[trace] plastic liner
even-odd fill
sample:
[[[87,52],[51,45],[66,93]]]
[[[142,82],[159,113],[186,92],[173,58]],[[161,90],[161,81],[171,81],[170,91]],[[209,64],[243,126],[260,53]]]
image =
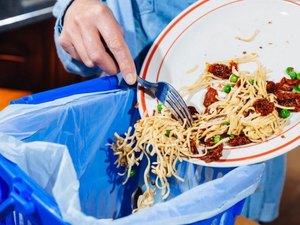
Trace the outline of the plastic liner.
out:
[[[174,179],[171,179],[172,189],[169,201],[158,203],[154,206],[131,215],[131,193],[137,188],[141,174],[137,173],[126,185],[122,185],[123,178],[117,175],[118,171],[114,165],[115,157],[107,145],[111,141],[114,132],[123,133],[134,123],[139,116],[135,107],[135,92],[131,90],[115,90],[113,91],[76,95],[36,105],[11,105],[0,113],[0,131],[3,137],[10,134],[9,138],[0,139],[0,148],[3,155],[17,164],[44,189],[55,198],[64,220],[72,224],[186,224],[209,218],[222,212],[248,196],[255,191],[260,179],[264,165],[262,164],[241,167],[233,169],[216,169],[198,166],[185,162],[179,164],[179,174],[185,178],[185,182],[181,182]]]

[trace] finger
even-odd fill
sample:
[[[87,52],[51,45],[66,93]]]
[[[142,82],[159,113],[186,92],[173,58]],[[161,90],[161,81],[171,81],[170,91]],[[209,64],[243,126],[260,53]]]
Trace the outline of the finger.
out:
[[[71,42],[71,38],[69,38],[63,33],[62,33],[58,40],[59,43],[64,50],[70,55],[71,55],[71,57],[77,60],[80,60],[80,58],[75,48]]]
[[[74,31],[70,36],[72,40],[73,41],[71,41],[75,49],[79,56],[81,61],[88,67],[93,67],[95,66],[92,61],[89,57],[86,49],[85,48],[80,31],[78,30]]]
[[[106,17],[101,20],[98,21],[97,24],[98,29],[101,31],[101,34],[107,45],[109,49],[115,58],[126,82],[129,84],[133,84],[135,83],[137,78],[135,66],[129,50],[127,45],[122,35],[122,33],[116,20],[112,17],[110,18],[106,16]]]
[[[100,40],[100,36],[99,32],[96,27],[89,25],[85,24],[85,26],[80,28],[82,36],[83,43],[87,52],[88,55],[94,65],[96,65],[109,74],[114,74],[118,73],[118,68],[116,64],[112,58],[106,51],[105,47],[103,45],[102,41]]]

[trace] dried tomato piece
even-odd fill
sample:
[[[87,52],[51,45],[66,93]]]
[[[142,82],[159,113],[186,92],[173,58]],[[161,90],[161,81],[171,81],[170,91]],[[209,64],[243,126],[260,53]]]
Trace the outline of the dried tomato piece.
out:
[[[275,97],[276,95],[278,101],[283,101],[291,99],[293,99],[298,98],[296,97],[300,94],[297,93],[289,92],[281,90],[277,90],[275,94]]]
[[[271,81],[267,81],[266,89],[268,93],[275,93],[277,89],[276,86],[275,82]]]
[[[277,98],[278,103],[283,106],[288,107],[293,107],[296,108],[290,111],[300,112],[300,93],[297,93],[289,92],[281,90],[277,90],[275,94],[275,95]]]
[[[197,110],[194,106],[188,106],[188,109],[191,114],[192,115],[199,114]]]
[[[207,107],[214,103],[215,102],[216,102],[219,100],[215,97],[219,95],[218,94],[217,90],[216,90],[213,88],[209,86],[208,85],[207,92],[205,95],[204,101],[203,105],[206,107]]]
[[[197,146],[196,145],[196,141],[194,140],[190,140],[191,153],[192,152],[194,154],[198,154]]]
[[[229,140],[228,144],[231,146],[236,146],[245,145],[251,143],[250,139],[247,137],[243,135],[238,135],[240,136],[236,136]]]
[[[231,71],[233,67],[234,68],[236,68],[234,69],[238,71],[238,64],[236,62],[232,61],[229,63]]]
[[[292,91],[292,89],[296,87],[300,84],[300,80],[296,79],[288,79],[284,77],[283,77],[279,83],[276,83],[276,88],[280,90],[287,91]]]
[[[203,160],[208,163],[211,162],[219,160],[222,156],[223,146],[223,144],[218,145],[216,148],[212,149],[209,149],[206,155],[205,155],[199,158],[202,160]]]
[[[266,98],[262,98],[264,99],[259,99],[254,102],[253,107],[255,108],[256,112],[260,113],[263,116],[265,116],[273,112],[273,111],[275,107],[274,103],[273,102],[269,102]]]
[[[232,73],[232,71],[230,67],[226,65],[222,64],[210,64],[208,68],[208,72],[212,73],[214,75],[223,79],[228,79]]]

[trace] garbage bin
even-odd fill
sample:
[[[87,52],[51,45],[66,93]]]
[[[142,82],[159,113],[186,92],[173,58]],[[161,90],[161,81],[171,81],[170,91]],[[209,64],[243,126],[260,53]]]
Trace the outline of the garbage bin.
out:
[[[139,118],[138,110],[133,107],[136,103],[136,94],[134,89],[119,88],[115,77],[104,77],[26,97],[16,101],[10,106],[0,113],[0,186],[0,224],[145,224],[185,224],[216,225],[220,224],[232,225],[242,210],[244,199],[254,192],[259,182],[264,165],[260,164],[235,168],[213,168],[197,166],[184,162],[179,165],[178,172],[185,174],[185,182],[180,182],[175,179],[171,180],[171,196],[166,202],[157,203],[153,207],[131,214],[131,195],[138,187],[142,174],[136,173],[125,186],[121,183],[123,178],[118,175],[119,170],[114,166],[115,157],[107,145],[113,136],[114,132],[123,133]]]

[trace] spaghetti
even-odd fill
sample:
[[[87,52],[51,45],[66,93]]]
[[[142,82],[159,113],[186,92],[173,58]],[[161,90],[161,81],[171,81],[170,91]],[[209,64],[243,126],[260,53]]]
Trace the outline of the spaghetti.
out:
[[[247,38],[245,38],[238,36],[235,38],[238,40],[246,42],[250,42],[254,40],[259,33],[261,31],[257,30],[256,30],[252,36]]]
[[[161,190],[162,199],[166,199],[170,194],[169,178],[176,177],[179,181],[184,179],[178,176],[176,169],[177,163],[193,158],[198,158],[209,162],[217,160],[222,156],[223,144],[234,146],[246,144],[253,142],[262,142],[272,135],[280,133],[287,123],[286,119],[280,117],[279,110],[289,108],[287,104],[282,104],[277,100],[278,94],[283,85],[268,83],[266,71],[253,55],[214,64],[207,64],[205,73],[192,85],[182,90],[185,95],[190,95],[202,89],[207,88],[204,100],[205,112],[198,113],[195,108],[190,107],[193,118],[193,125],[188,128],[176,119],[167,108],[158,107],[151,116],[145,116],[136,122],[134,129],[130,128],[123,138],[115,133],[115,143],[110,145],[117,157],[116,167],[125,167],[125,172],[119,175],[127,176],[124,183],[128,182],[133,166],[139,166],[143,158],[146,158],[147,166],[144,172],[144,181],[146,190],[139,197],[137,203],[137,209],[148,207],[154,204],[154,198],[157,189]],[[239,70],[239,64],[255,62],[258,67],[254,73]],[[291,109],[296,109],[292,105]]]

